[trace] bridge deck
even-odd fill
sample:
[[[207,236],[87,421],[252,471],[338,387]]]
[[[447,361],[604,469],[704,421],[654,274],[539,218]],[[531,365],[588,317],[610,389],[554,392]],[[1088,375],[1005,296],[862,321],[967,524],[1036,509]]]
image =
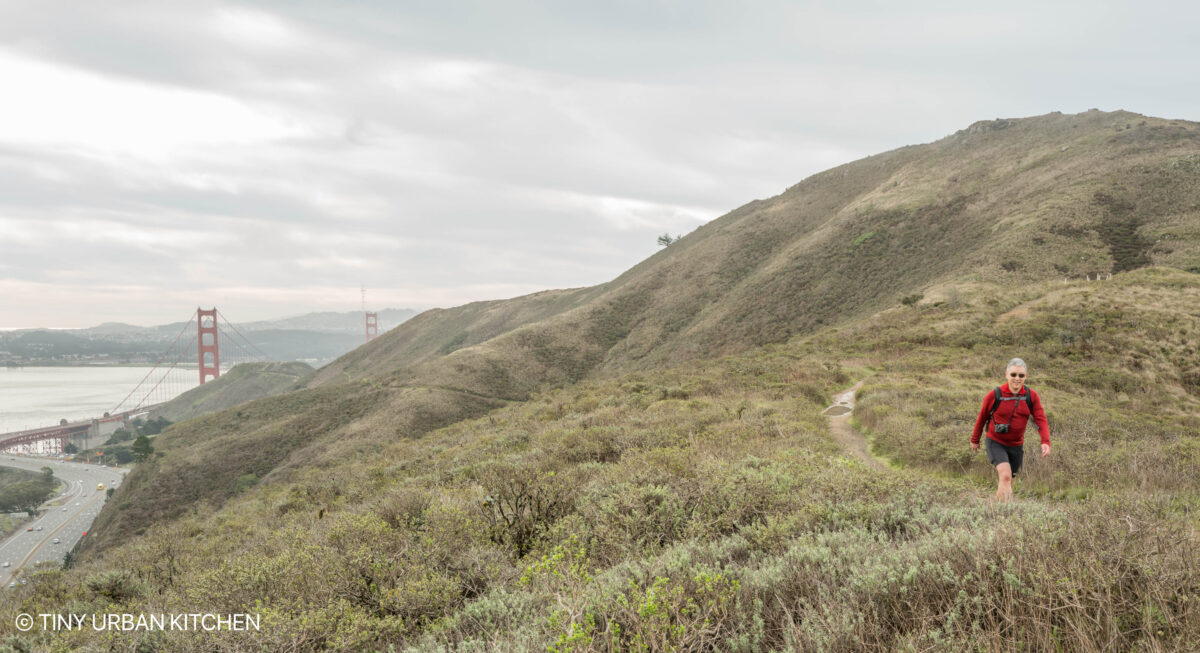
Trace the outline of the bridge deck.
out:
[[[160,403],[140,408],[136,411],[107,416],[91,420],[72,422],[55,426],[45,427],[0,434],[0,450],[14,446],[46,440],[64,439],[87,434],[92,427],[93,423],[108,424],[115,422],[126,422],[147,413],[163,404]]]

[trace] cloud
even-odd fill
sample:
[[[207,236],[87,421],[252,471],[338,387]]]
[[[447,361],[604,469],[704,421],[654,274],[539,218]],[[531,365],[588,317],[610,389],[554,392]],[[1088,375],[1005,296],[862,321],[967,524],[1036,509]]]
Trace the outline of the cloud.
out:
[[[233,99],[205,92],[108,79],[99,75],[32,60],[0,50],[0,78],[6,81],[6,101],[0,104],[0,141],[12,145],[160,157],[187,146],[224,147],[297,137],[305,131],[300,125],[281,116],[274,116]]]
[[[427,307],[607,281],[655,251],[659,233],[683,233],[753,199],[769,197],[813,173],[869,154],[941,137],[977,120],[1104,107],[1194,118],[1200,78],[1192,65],[1194,8],[1178,6],[1166,21],[1157,8],[1127,1],[1105,6],[1019,2],[987,7],[945,2],[908,3],[672,2],[441,3],[232,1],[75,3],[18,1],[0,6],[0,76],[7,88],[0,110],[0,282],[6,283],[0,328],[45,310],[45,324],[80,326],[106,320],[174,321],[174,307],[223,302],[259,317],[357,306],[362,283],[387,305]],[[72,311],[56,314],[35,303],[51,298]]]
[[[294,52],[305,45],[306,41],[297,29],[278,16],[267,12],[243,7],[226,6],[217,8],[208,24],[214,33],[235,45],[248,50],[257,51],[282,51]]]
[[[656,203],[630,198],[590,195],[558,191],[534,192],[534,202],[567,213],[599,217],[620,231],[669,229],[690,221],[695,227],[711,218],[712,213],[703,209]]]

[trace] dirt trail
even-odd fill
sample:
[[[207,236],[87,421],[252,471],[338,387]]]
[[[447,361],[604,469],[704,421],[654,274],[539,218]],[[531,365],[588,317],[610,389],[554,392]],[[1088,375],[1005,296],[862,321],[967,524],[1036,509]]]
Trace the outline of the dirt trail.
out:
[[[834,396],[834,404],[823,411],[830,421],[830,431],[834,438],[842,447],[873,468],[881,470],[886,469],[886,465],[870,453],[866,439],[849,425],[848,421],[854,406],[856,392],[862,387],[864,382],[860,381],[847,390]]]

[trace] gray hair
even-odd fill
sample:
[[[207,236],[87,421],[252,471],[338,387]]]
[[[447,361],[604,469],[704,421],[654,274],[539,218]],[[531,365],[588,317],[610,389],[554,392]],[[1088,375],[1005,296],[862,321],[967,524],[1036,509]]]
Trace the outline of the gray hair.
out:
[[[1028,367],[1023,359],[1019,358],[1012,358],[1008,363],[1005,368],[1006,373],[1011,367],[1018,367],[1026,369],[1028,374]]]

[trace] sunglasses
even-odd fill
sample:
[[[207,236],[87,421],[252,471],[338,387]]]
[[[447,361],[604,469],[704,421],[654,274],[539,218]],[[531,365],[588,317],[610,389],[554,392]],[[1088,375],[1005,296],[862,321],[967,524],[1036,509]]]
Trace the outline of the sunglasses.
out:
[[[1026,378],[1026,374],[1010,373],[1009,372],[1009,376],[1015,378]]]

